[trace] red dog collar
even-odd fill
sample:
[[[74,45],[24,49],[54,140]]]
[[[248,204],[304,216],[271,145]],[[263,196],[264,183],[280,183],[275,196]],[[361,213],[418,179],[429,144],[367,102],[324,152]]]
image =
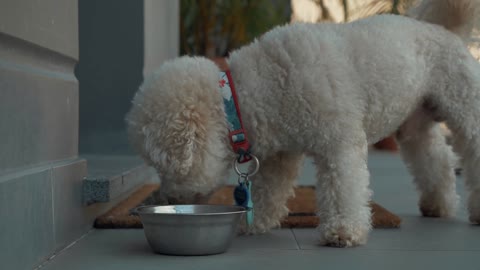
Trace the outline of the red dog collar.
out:
[[[228,124],[229,134],[229,138],[234,152],[238,154],[240,163],[248,162],[251,158],[250,153],[250,144],[247,138],[247,135],[244,128],[239,108],[238,99],[231,74],[229,70],[220,73],[219,87],[223,97],[225,109],[226,116]]]

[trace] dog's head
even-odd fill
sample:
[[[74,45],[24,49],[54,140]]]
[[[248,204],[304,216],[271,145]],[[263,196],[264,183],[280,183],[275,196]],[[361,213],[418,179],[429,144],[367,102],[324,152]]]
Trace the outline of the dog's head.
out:
[[[219,68],[212,62],[204,58],[183,57],[165,64],[145,81],[134,98],[132,107],[126,118],[128,132],[131,143],[148,164],[156,168],[161,180],[161,193],[172,202],[190,203],[197,202],[212,192],[225,178],[234,155],[229,146],[223,100],[218,88]]]

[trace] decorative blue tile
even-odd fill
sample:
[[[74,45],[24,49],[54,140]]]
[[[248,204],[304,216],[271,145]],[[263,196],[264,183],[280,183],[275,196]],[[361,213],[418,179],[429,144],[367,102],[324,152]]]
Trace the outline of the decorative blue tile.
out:
[[[90,205],[96,203],[110,202],[110,185],[113,180],[114,182],[116,178],[121,182],[121,176],[117,176],[117,177],[105,178],[96,178],[88,177],[83,179],[82,188],[82,201],[84,205]]]

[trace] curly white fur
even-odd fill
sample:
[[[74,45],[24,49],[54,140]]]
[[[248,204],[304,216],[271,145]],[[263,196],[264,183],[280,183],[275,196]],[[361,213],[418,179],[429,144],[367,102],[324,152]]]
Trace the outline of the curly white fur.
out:
[[[253,197],[255,204],[255,224],[248,232],[264,232],[279,225],[280,219],[287,214],[286,202],[292,190],[304,154],[312,156],[318,169],[317,196],[320,220],[319,237],[323,244],[337,246],[353,246],[365,243],[371,226],[368,202],[371,196],[367,166],[367,146],[396,131],[402,154],[414,177],[420,194],[420,209],[425,216],[453,216],[457,198],[453,173],[454,157],[438,130],[438,121],[446,121],[455,138],[455,149],[463,159],[469,196],[470,221],[480,223],[480,100],[480,67],[465,45],[477,17],[479,2],[472,0],[425,0],[409,15],[419,20],[391,15],[381,15],[347,24],[295,24],[276,28],[251,44],[232,53],[228,63],[238,92],[241,113],[255,154],[261,159],[261,171],[253,180]],[[182,57],[163,65],[152,77],[148,78],[135,97],[132,108],[127,117],[128,129],[132,143],[145,160],[156,168],[163,181],[162,191],[166,197],[191,202],[212,192],[225,178],[234,155],[229,145],[222,99],[217,87],[219,69],[212,62],[202,58]]]

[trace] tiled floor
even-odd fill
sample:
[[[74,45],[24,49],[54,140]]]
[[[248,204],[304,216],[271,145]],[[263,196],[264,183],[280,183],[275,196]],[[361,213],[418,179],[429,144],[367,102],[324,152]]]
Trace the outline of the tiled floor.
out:
[[[237,237],[228,252],[220,255],[201,257],[181,257],[157,255],[151,252],[144,238],[142,230],[95,230],[70,248],[43,266],[41,270],[80,269],[84,270],[135,269],[220,269],[224,270],[247,269],[318,269],[440,269],[480,269],[480,226],[468,225],[463,201],[456,219],[431,219],[419,217],[416,205],[416,192],[404,167],[396,154],[373,153],[370,157],[370,166],[372,177],[372,188],[375,192],[374,200],[403,218],[403,223],[400,229],[376,229],[372,231],[367,246],[348,249],[342,249],[322,247],[316,244],[315,229],[276,230],[266,235],[246,237]],[[299,184],[311,184],[314,172],[308,162]],[[459,179],[459,193],[463,196],[463,185]]]

